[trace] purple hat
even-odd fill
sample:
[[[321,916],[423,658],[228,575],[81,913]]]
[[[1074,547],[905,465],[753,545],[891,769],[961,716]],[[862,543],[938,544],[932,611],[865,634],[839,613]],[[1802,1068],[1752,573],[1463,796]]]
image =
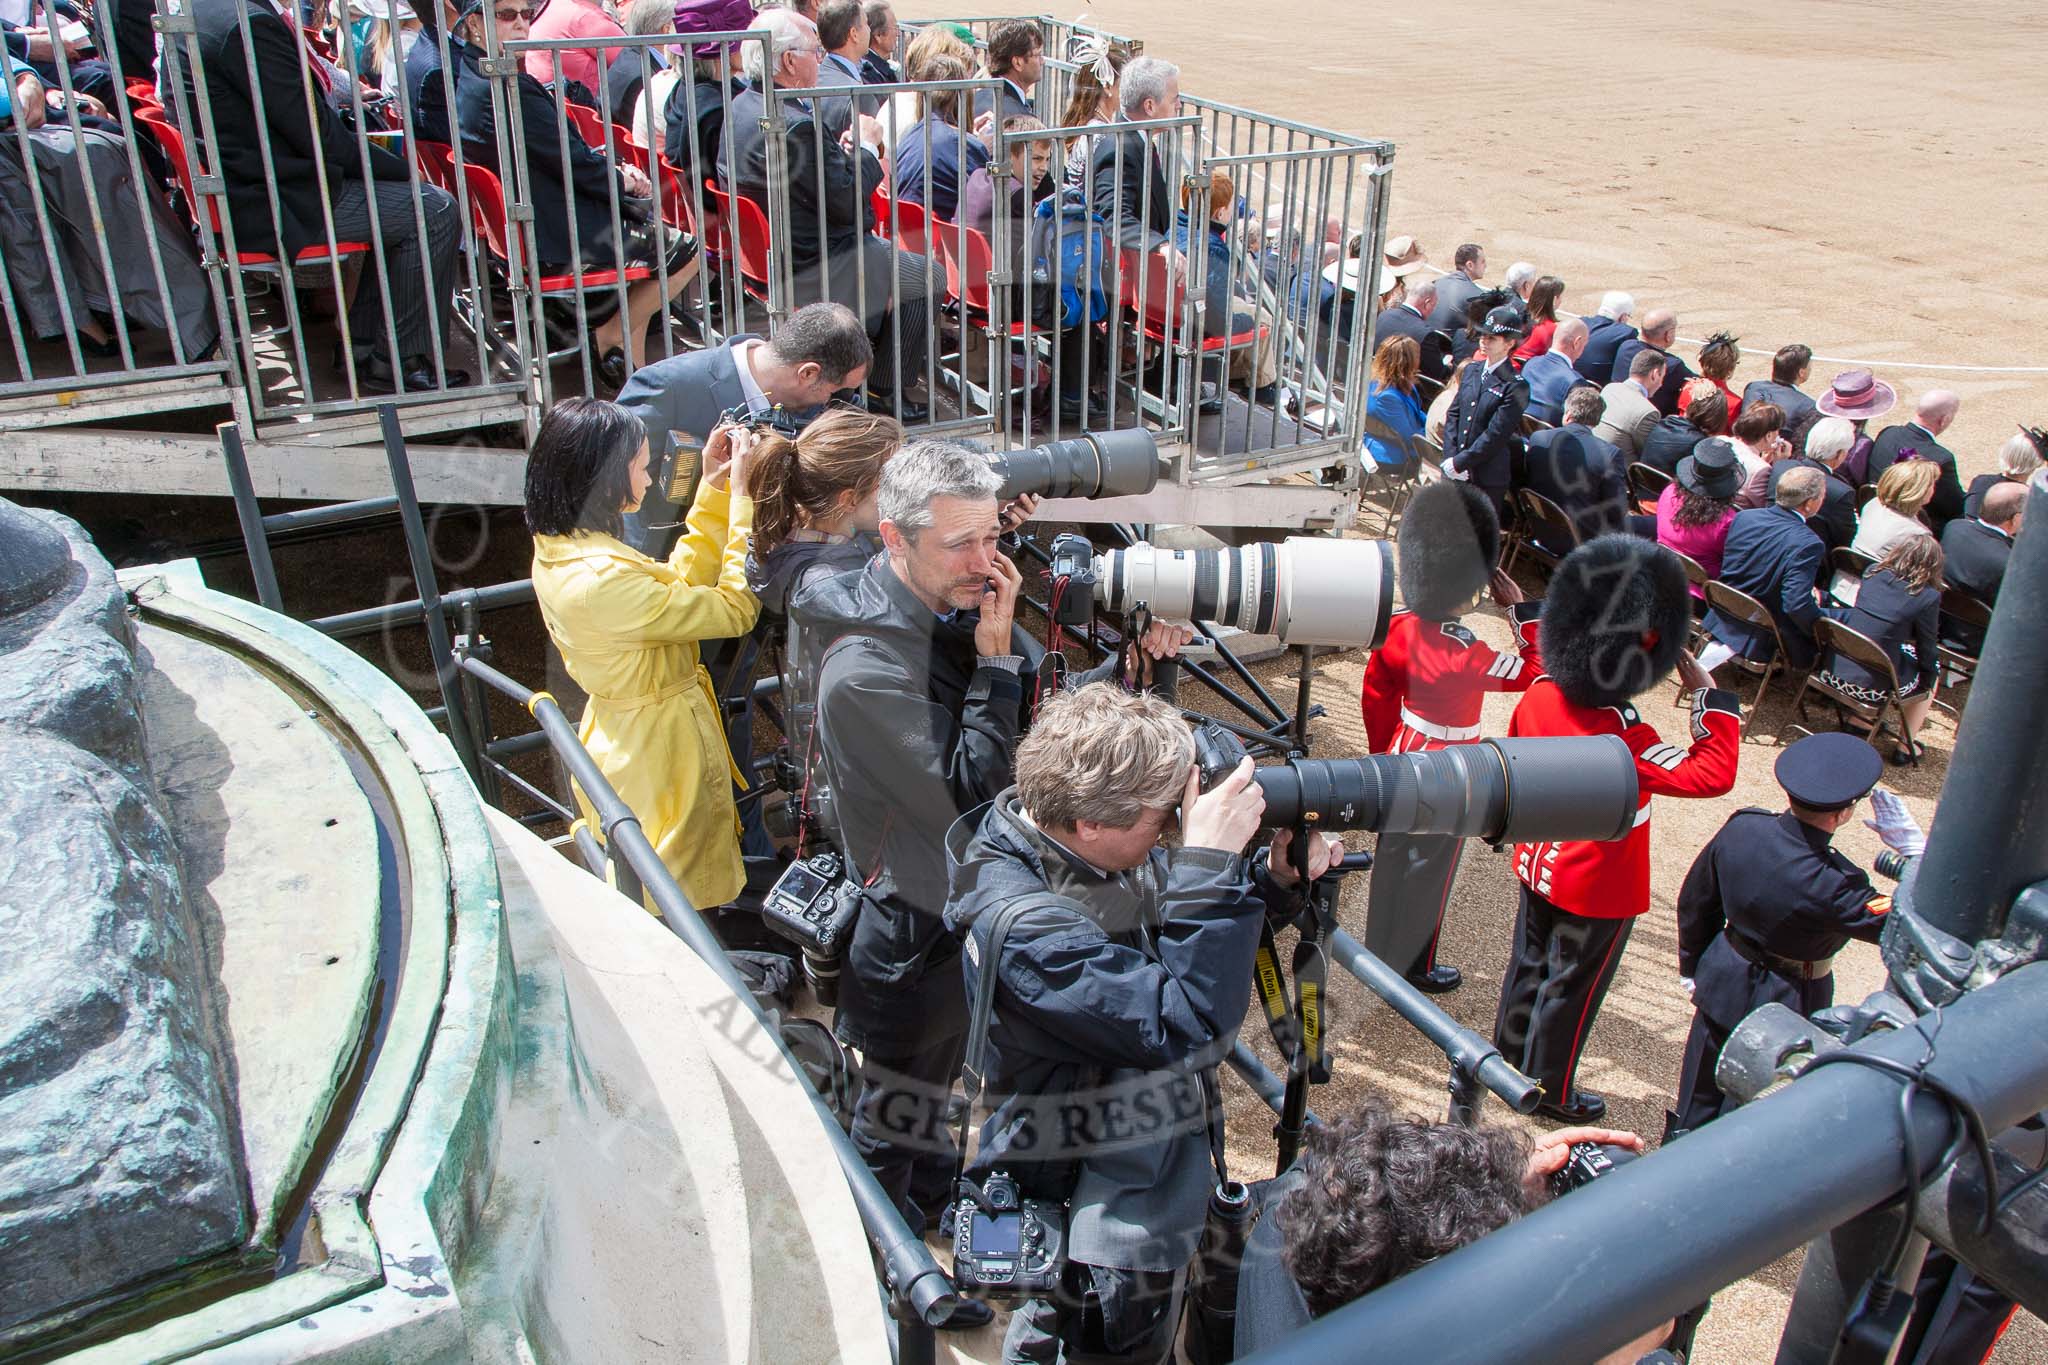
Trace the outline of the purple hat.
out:
[[[675,28],[678,34],[722,32],[744,32],[754,27],[755,11],[749,0],[676,0],[674,14]],[[720,53],[722,43],[696,44],[691,49],[693,55],[699,57],[715,57]]]
[[[1894,406],[1896,395],[1892,387],[1876,380],[1870,371],[1861,369],[1842,372],[1835,377],[1828,392],[1818,399],[1817,406],[1825,415],[1855,420],[1865,420],[1881,416]]]

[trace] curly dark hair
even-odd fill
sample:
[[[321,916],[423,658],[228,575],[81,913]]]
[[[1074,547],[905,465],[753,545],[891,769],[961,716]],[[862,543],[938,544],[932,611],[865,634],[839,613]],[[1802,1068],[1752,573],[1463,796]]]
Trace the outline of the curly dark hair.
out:
[[[1514,1220],[1530,1207],[1521,1182],[1528,1156],[1527,1141],[1516,1131],[1500,1127],[1472,1128],[1399,1116],[1370,1101],[1353,1116],[1308,1131],[1302,1163],[1306,1183],[1283,1199],[1275,1212],[1285,1244],[1285,1261],[1314,1314],[1321,1316]]]
[[[1734,510],[1734,499],[1719,499],[1695,490],[1677,486],[1677,505],[1672,517],[1674,524],[1681,527],[1694,528],[1714,525]]]

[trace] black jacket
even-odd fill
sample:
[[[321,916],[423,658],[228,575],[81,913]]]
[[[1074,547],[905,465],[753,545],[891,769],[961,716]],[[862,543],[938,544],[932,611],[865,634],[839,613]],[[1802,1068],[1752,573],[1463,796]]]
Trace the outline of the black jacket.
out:
[[[1675,478],[1678,462],[1691,453],[1699,441],[1705,438],[1705,433],[1684,416],[1666,415],[1647,433],[1637,459]]]
[[[1855,536],[1857,516],[1855,489],[1821,462],[1801,456],[1780,462],[1772,467],[1768,485],[1769,494],[1774,500],[1780,475],[1789,468],[1804,467],[1820,470],[1825,475],[1825,489],[1822,509],[1816,516],[1808,519],[1808,524],[1821,538],[1826,549],[1831,550],[1849,545]]]
[[[782,101],[788,181],[789,226],[786,234],[777,226],[777,248],[788,250],[795,270],[810,269],[825,255],[853,250],[874,222],[869,197],[887,179],[883,165],[861,144],[850,154],[829,137],[821,139],[813,132],[813,117],[798,102]],[[719,179],[728,189],[768,204],[767,136],[761,125],[766,105],[763,94],[748,84],[737,87],[728,116],[732,137],[731,159],[722,138],[716,150]]]
[[[1939,538],[1944,554],[1943,576],[1947,584],[1995,607],[2013,545],[2012,536],[1975,518],[1961,518],[1950,523]],[[1943,635],[1973,655],[1982,649],[1982,630],[1945,616],[1942,621]]]
[[[1521,423],[1528,404],[1528,387],[1509,363],[1503,363],[1489,374],[1484,371],[1483,362],[1475,361],[1464,373],[1445,422],[1443,448],[1447,462],[1456,459],[1458,469],[1468,474],[1475,486],[1502,491],[1510,485],[1513,463],[1521,449]]]
[[[1820,539],[1795,512],[1772,505],[1738,512],[1730,524],[1724,546],[1720,580],[1757,600],[1772,614],[1792,667],[1807,668],[1815,658],[1814,623],[1823,614],[1839,619],[1845,614],[1839,609],[1823,609],[1815,599],[1814,588],[1825,558]],[[1704,625],[1714,637],[1748,659],[1760,662],[1772,658],[1773,648],[1767,632],[1709,610]]]
[[[1432,330],[1428,320],[1405,303],[1393,309],[1381,311],[1378,316],[1375,340],[1376,346],[1393,336],[1405,336],[1415,340],[1420,350],[1421,374],[1440,383],[1447,379],[1451,368],[1449,337],[1444,333]]]
[[[690,81],[678,80],[670,90],[664,110],[663,159],[686,176],[684,192],[689,195],[689,180],[701,181],[715,176],[728,108],[726,90],[718,81],[699,78]]]
[[[1965,514],[1965,497],[1953,453],[1915,423],[1907,422],[1887,428],[1876,436],[1866,466],[1865,481],[1874,485],[1905,449],[1915,449],[1918,458],[1935,462],[1941,471],[1925,513],[1938,537],[1948,522]]]
[[[554,99],[538,80],[521,69],[515,80],[524,132],[526,184],[517,186],[499,160],[492,96],[494,83],[482,73],[483,49],[465,43],[456,90],[458,122],[466,159],[499,175],[508,206],[516,201],[530,203],[534,211],[535,251],[543,267],[567,268],[580,259],[588,268],[607,268],[621,258],[612,227],[611,195],[620,182],[601,151],[588,147],[572,123],[566,130],[567,155],[563,150],[563,131]],[[622,228],[645,219],[645,201],[630,199],[620,187]],[[571,239],[570,216],[573,207],[576,240]]]
[[[1626,529],[1629,506],[1625,457],[1614,445],[1598,437],[1582,424],[1569,425],[1539,431],[1528,437],[1524,485],[1559,505],[1573,520],[1581,535],[1586,538]]]
[[[1983,499],[1989,491],[2000,483],[2008,481],[2002,473],[1992,472],[1975,476],[1968,485],[1965,496],[1963,515],[1969,518],[1981,517]]]
[[[1917,677],[1924,692],[1935,684],[1939,666],[1937,644],[1940,592],[1932,585],[1912,593],[1888,570],[1874,570],[1860,581],[1856,598],[1843,623],[1874,641],[1889,654],[1901,687],[1910,688]],[[1843,681],[1867,687],[1885,687],[1885,680],[1849,657],[1837,654],[1826,667]],[[1901,646],[1912,644],[1918,661],[1908,660]]]
[[[1144,1204],[1150,1211],[1122,1219],[1164,1239],[1184,1239],[1183,1262],[1200,1228],[1212,1175],[1204,1117],[1222,1118],[1203,1098],[1204,1079],[1229,1049],[1249,1006],[1254,956],[1265,916],[1290,910],[1289,896],[1267,883],[1256,889],[1246,857],[1213,849],[1156,849],[1138,870],[1109,875],[1085,864],[1028,824],[1013,789],[957,824],[947,838],[951,896],[946,924],[971,941],[962,974],[967,999],[981,986],[994,911],[1018,905],[995,971],[994,1011],[981,1071],[994,1109],[982,1128],[973,1170],[1007,1169],[1040,1197],[1066,1198],[1085,1169],[1091,1194],[1109,1190],[1127,1213]],[[1086,1125],[1072,1120],[1076,1102],[1091,1110]]]
[[[1119,245],[1133,251],[1148,252],[1171,239],[1175,205],[1168,192],[1164,171],[1152,138],[1142,130],[1124,129],[1092,138],[1090,157],[1093,210],[1109,223]],[[1115,131],[1124,122],[1120,117],[1110,128]]]
[[[411,107],[410,113],[414,135],[425,141],[448,145],[453,143],[440,45],[435,32],[423,32],[405,58],[403,72]],[[450,37],[450,52],[455,58],[451,69],[457,81],[462,77],[464,65],[460,58],[463,46],[461,40]]]
[[[1610,382],[1617,382],[1614,378],[1616,352],[1623,343],[1638,338],[1638,330],[1631,324],[1602,316],[1595,315],[1586,317],[1589,338],[1586,348],[1573,366],[1590,380],[1603,386]],[[1625,372],[1620,378],[1627,379]]]
[[[285,254],[293,255],[325,240],[327,207],[347,180],[409,181],[411,171],[403,158],[373,141],[366,163],[353,136],[324,98],[307,99],[307,81],[316,96],[322,92],[317,78],[308,73],[290,27],[264,0],[190,0],[186,10],[196,30],[199,63],[177,62],[188,100],[198,98],[194,71],[201,73],[212,107],[218,146],[213,149],[239,251],[278,252],[280,236]],[[246,12],[254,60],[253,72],[244,50],[240,18]],[[273,222],[268,195],[274,183],[281,222]],[[257,97],[261,95],[261,119],[269,139],[268,156],[260,139]],[[315,147],[324,161],[326,179],[321,178]]]
[[[1638,335],[1624,339],[1615,350],[1613,367],[1607,382],[1625,382],[1636,354],[1646,350],[1657,351],[1667,357],[1662,385],[1651,395],[1653,404],[1667,416],[1676,414],[1679,395],[1685,383],[1698,376],[1677,354],[1650,345]]]

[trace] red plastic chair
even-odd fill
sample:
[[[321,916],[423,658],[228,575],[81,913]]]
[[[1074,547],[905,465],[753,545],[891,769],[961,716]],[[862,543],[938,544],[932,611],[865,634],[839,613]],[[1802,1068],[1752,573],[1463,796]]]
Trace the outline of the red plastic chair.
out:
[[[742,283],[749,295],[764,303],[768,300],[772,248],[769,227],[765,214],[758,204],[743,195],[730,194],[706,182],[707,205],[715,194],[724,225],[720,234],[722,246],[735,253]]]
[[[453,195],[455,191],[454,158],[453,148],[447,144],[414,138],[411,145],[423,180]]]
[[[938,221],[928,214],[924,205],[899,199],[892,203],[884,198],[876,229],[876,234],[894,242],[898,248],[914,255],[930,255],[929,234],[932,224]]]
[[[492,171],[467,161],[462,167],[478,232],[501,264],[509,262],[507,214],[501,182]],[[578,291],[613,286],[621,281],[632,282],[653,278],[654,271],[650,266],[635,265],[622,268],[604,268],[567,271],[541,276],[538,287],[543,296],[573,298]]]
[[[203,204],[209,224],[216,234],[220,234],[221,224],[217,202],[210,197],[203,197],[195,191],[182,135],[167,120],[160,109],[133,108],[134,123],[153,136],[171,164],[195,224]],[[293,266],[324,265],[336,260],[366,253],[371,249],[367,242],[339,241],[332,252],[325,242],[311,244],[294,255]],[[282,275],[284,268],[280,258],[272,252],[241,250],[236,253],[236,266],[251,272]]]
[[[932,225],[933,238],[945,268],[950,299],[961,302],[975,320],[985,320],[992,311],[989,277],[993,268],[992,246],[985,234],[934,219]],[[1009,325],[1009,335],[1017,339],[1025,336],[1029,329],[1024,321],[1014,318]]]
[[[1155,252],[1140,254],[1128,251],[1122,252],[1121,303],[1138,316],[1145,338],[1168,346],[1176,344],[1186,287],[1185,279],[1170,270],[1164,257]],[[1242,332],[1204,337],[1198,350],[1207,353],[1264,342],[1269,328],[1257,325]]]

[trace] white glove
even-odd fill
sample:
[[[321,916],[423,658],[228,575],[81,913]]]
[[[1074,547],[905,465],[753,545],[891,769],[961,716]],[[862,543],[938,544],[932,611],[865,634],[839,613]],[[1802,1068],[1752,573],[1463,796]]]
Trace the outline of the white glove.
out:
[[[1924,851],[1926,843],[1925,835],[1900,798],[1887,790],[1879,788],[1870,793],[1875,819],[1864,820],[1865,826],[1875,832],[1888,847],[1907,857],[1919,857]]]
[[[1694,978],[1681,976],[1680,981],[1689,999],[1695,996],[1696,989],[1696,982]]]
[[[1458,467],[1454,459],[1445,461],[1441,467],[1441,472],[1445,478],[1457,481],[1470,481],[1470,473]]]

